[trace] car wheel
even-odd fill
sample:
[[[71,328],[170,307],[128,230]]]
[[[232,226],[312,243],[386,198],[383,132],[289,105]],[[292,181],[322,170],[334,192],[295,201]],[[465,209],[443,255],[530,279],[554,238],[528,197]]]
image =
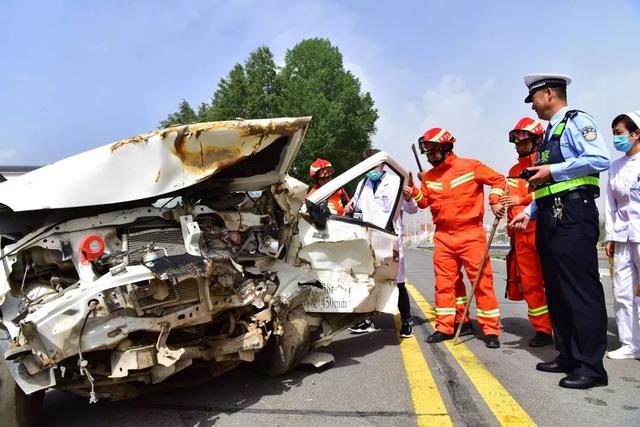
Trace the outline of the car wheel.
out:
[[[1,355],[0,357],[0,422],[3,426],[18,427],[31,427],[35,425],[39,417],[42,406],[45,391],[40,391],[27,396],[15,382],[6,364],[7,363]]]
[[[286,321],[282,323],[283,331],[282,335],[272,335],[269,339],[266,346],[260,352],[257,356],[255,366],[260,373],[267,375],[276,376],[285,374],[293,370],[302,359],[309,353],[310,345],[310,328],[304,311],[302,307],[297,307],[288,313]]]

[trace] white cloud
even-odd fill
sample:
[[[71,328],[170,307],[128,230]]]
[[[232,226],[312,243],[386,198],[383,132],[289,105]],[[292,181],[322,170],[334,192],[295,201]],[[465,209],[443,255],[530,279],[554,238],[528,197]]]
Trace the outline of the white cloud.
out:
[[[390,153],[408,168],[416,170],[416,165],[410,150],[410,145],[416,142],[419,136],[426,130],[433,127],[440,127],[450,130],[457,140],[456,152],[466,157],[474,157],[486,162],[491,166],[501,171],[512,164],[510,156],[498,164],[496,157],[487,153],[495,153],[495,149],[508,151],[511,147],[506,146],[501,136],[506,132],[503,123],[499,123],[501,119],[488,114],[483,100],[490,99],[496,91],[496,80],[491,77],[475,88],[470,88],[461,75],[447,74],[442,76],[436,85],[425,90],[422,96],[416,101],[408,101],[398,106],[391,104],[378,104],[380,116],[378,123],[378,132],[374,139],[374,145]],[[429,167],[424,157],[421,161],[424,167]]]

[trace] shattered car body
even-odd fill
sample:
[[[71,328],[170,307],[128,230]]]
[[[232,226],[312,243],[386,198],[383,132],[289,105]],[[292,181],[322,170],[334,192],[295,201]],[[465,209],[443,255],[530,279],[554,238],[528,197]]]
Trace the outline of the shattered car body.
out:
[[[378,311],[394,313],[397,301],[395,279],[398,237],[392,227],[401,207],[399,193],[385,229],[353,219],[324,215],[320,224],[312,215],[336,189],[383,162],[404,179],[407,173],[382,152],[341,175],[306,199],[307,186],[287,175],[311,118],[241,120],[177,126],[133,137],[74,156],[0,184],[0,353],[12,377],[27,396],[53,387],[96,398],[122,399],[136,395],[138,386],[156,384],[192,365],[206,365],[213,375],[221,374],[243,362],[253,362],[264,372],[278,375],[292,369],[314,348],[330,343],[332,337],[363,313]]]

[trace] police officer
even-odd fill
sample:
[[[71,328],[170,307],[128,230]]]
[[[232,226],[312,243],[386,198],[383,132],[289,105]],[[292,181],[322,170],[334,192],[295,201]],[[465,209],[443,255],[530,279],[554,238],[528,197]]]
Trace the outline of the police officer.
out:
[[[567,108],[566,87],[572,81],[569,76],[557,74],[526,75],[524,79],[530,93],[524,101],[531,104],[540,119],[549,121],[538,155],[536,166],[527,169],[535,174],[528,181],[535,186],[532,203],[508,224],[517,230],[525,230],[531,217],[537,217],[536,244],[541,260],[548,304],[557,348],[560,354],[552,361],[536,364],[539,371],[569,374],[558,383],[561,387],[579,389],[607,385],[608,379],[602,362],[606,350],[607,316],[603,289],[600,281],[596,247],[599,231],[598,211],[594,199],[599,196],[599,173],[609,168],[610,160],[602,135],[592,117],[585,113]]]

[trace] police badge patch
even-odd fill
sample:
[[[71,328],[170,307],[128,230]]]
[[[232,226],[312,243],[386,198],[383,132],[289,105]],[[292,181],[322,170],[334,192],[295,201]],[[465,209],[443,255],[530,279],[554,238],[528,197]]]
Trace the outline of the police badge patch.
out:
[[[581,129],[581,133],[585,140],[588,141],[594,141],[597,137],[597,131],[594,127],[590,126],[587,126]]]

